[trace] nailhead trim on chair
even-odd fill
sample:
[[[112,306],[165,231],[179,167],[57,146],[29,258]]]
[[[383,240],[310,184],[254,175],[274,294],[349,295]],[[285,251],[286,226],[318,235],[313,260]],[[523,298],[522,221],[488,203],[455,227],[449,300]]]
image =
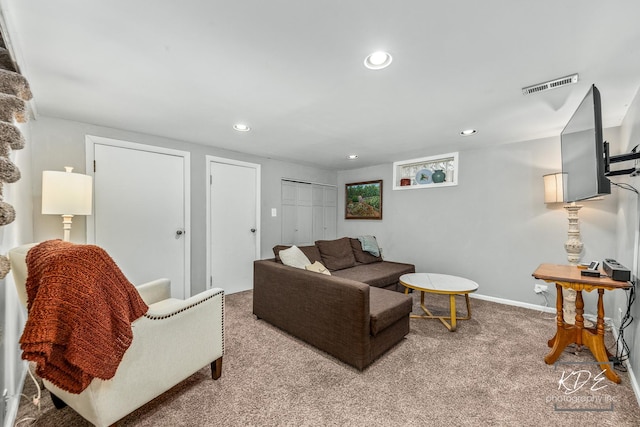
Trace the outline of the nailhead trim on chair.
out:
[[[225,303],[224,305],[225,299],[224,291],[220,290],[206,298],[182,309],[165,315],[160,316],[145,314],[143,316],[151,320],[162,320],[176,315],[198,305],[215,297],[222,294],[222,351],[223,355],[225,352],[224,343],[225,345],[224,332],[224,321],[225,315],[224,311]]]
[[[179,310],[165,315],[154,315],[144,314],[144,318],[145,317],[151,320],[160,320],[168,318],[176,315],[198,305],[215,297],[221,294],[223,295],[223,320],[224,318],[224,291],[222,290],[215,293],[206,298]]]
[[[224,310],[225,306],[225,296],[223,291],[222,298],[222,353],[224,356],[225,350],[224,344],[225,346],[224,329],[225,331],[224,324],[225,314]]]

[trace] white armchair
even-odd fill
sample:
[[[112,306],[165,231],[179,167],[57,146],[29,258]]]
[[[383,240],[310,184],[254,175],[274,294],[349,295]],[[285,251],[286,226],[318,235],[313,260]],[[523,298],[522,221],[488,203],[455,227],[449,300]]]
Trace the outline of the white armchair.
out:
[[[68,405],[90,422],[99,427],[108,426],[150,401],[210,363],[214,380],[220,378],[224,348],[224,290],[213,288],[185,300],[170,298],[170,280],[160,279],[137,287],[142,298],[149,307],[147,314],[132,323],[133,339],[120,364],[114,377],[109,380],[94,379],[86,389],[79,394],[73,394],[63,390],[46,380],[42,382],[50,392],[57,408]],[[13,274],[21,302],[26,306],[27,299],[25,285],[27,275],[26,254],[36,244],[29,244],[12,249],[9,254]]]

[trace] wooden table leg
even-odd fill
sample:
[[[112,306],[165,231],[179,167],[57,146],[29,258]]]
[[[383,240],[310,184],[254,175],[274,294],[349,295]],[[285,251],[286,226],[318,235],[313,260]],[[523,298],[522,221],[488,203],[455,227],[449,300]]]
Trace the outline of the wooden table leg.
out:
[[[604,343],[604,310],[603,299],[604,289],[598,289],[598,298],[597,321],[596,332],[595,334],[588,330],[583,330],[581,337],[584,343],[591,351],[596,360],[607,378],[616,383],[620,383],[621,381],[620,377],[614,372],[608,358],[609,354]]]
[[[598,298],[597,313],[597,317],[596,330],[598,335],[604,336],[605,329],[604,326],[604,305],[603,303],[604,289],[598,289]]]
[[[575,342],[576,328],[571,325],[565,325],[563,318],[563,304],[562,289],[561,285],[556,284],[557,292],[557,300],[556,304],[557,316],[556,315],[557,330],[556,334],[552,339],[548,341],[548,345],[553,348],[544,358],[546,364],[553,364],[559,357],[568,345]]]
[[[556,306],[556,316],[557,330],[559,330],[564,326],[563,311],[563,296],[562,287],[558,284],[556,284],[557,291]],[[555,336],[548,341],[548,346],[553,348],[555,340],[557,336],[557,332]]]
[[[582,331],[584,328],[584,319],[583,315],[584,311],[584,302],[582,296],[582,292],[578,290],[576,293],[576,300],[575,304],[576,308],[575,322],[576,332],[575,339],[576,337],[576,344],[579,350],[583,343],[582,340]]]

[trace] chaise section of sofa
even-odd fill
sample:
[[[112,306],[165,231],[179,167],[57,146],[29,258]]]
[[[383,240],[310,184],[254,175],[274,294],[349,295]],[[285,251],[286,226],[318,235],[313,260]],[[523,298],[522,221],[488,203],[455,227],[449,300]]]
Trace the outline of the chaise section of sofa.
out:
[[[336,258],[336,263],[328,262],[326,246],[322,252],[317,246],[300,247],[311,263],[320,261],[330,269],[341,263],[351,265],[345,268],[334,270],[328,275],[284,265],[277,258],[254,261],[254,281],[253,312],[257,317],[361,370],[399,342],[409,331],[409,317],[412,307],[412,297],[383,288],[395,289],[400,275],[416,271],[413,265],[383,261],[380,257],[368,263],[346,261]],[[344,249],[344,239],[351,246],[351,239],[344,238],[334,247]],[[278,246],[274,248],[275,256],[288,246]]]

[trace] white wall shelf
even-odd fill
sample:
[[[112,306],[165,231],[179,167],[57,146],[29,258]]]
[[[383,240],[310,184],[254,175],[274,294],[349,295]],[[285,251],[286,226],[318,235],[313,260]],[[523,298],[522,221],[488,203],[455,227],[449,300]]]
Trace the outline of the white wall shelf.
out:
[[[445,154],[394,162],[393,165],[393,190],[404,190],[428,188],[434,188],[448,186],[454,186],[458,184],[458,152],[453,152]],[[436,182],[432,179],[433,175],[437,171],[442,171],[445,176],[443,182]]]

